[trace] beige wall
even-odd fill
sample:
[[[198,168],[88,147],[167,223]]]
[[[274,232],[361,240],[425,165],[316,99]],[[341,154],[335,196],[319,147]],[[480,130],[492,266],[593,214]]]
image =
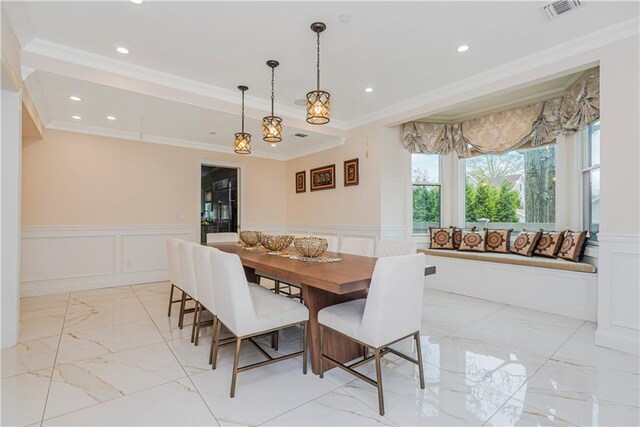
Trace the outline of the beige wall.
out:
[[[75,133],[47,130],[43,140],[23,142],[23,173],[22,226],[73,225],[137,225],[198,224],[200,188],[200,160],[222,165],[235,164],[243,167],[244,198],[243,219],[246,225],[274,224],[283,225],[285,218],[285,187],[284,162],[273,160],[219,153]]]
[[[292,160],[286,161],[286,224],[380,226],[380,154],[381,126],[370,125],[349,131],[343,146]],[[331,164],[336,164],[336,189],[310,192],[310,183],[309,170]],[[343,161],[359,157],[360,184],[357,186],[343,187]],[[306,170],[307,182],[307,192],[296,194],[295,189],[295,172]]]

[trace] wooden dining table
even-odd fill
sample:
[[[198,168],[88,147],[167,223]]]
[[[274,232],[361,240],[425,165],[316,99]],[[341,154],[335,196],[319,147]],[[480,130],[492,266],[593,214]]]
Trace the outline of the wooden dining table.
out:
[[[237,254],[242,262],[248,281],[255,282],[257,276],[264,277],[301,287],[304,303],[309,311],[309,324],[308,328],[311,364],[313,373],[319,374],[320,356],[319,325],[317,319],[318,312],[323,308],[355,299],[366,298],[377,258],[340,253],[326,252],[325,256],[342,258],[336,262],[305,262],[263,252],[249,251],[234,243],[207,244],[224,252]],[[325,329],[323,337],[324,353],[342,363],[348,362],[364,355],[364,347],[339,334]],[[425,266],[425,276],[435,274],[435,266]]]

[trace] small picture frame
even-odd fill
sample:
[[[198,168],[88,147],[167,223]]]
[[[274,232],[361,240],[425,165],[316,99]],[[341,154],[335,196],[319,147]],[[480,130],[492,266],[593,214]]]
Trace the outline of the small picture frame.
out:
[[[302,193],[306,192],[306,171],[299,171],[301,172],[296,172],[295,176],[296,186],[296,193]]]
[[[344,162],[344,187],[359,185],[359,158],[348,160]]]
[[[311,168],[310,175],[310,191],[316,191],[320,190],[333,189],[336,187],[335,178],[335,164],[312,169]]]

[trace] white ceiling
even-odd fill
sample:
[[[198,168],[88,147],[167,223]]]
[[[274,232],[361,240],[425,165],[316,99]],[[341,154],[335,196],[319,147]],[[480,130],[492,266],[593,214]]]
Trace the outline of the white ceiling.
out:
[[[72,75],[78,85],[84,80],[118,88],[115,92],[95,87],[87,88],[97,95],[86,108],[99,114],[112,108],[109,100],[115,96],[125,105],[146,105],[145,115],[161,117],[171,109],[187,110],[186,103],[216,112],[209,117],[204,111],[198,116],[203,126],[176,125],[151,118],[145,119],[149,133],[180,139],[202,138],[201,133],[209,130],[205,123],[215,123],[218,133],[234,130],[229,135],[213,143],[228,144],[237,128],[238,103],[240,98],[236,85],[248,84],[249,116],[256,119],[268,109],[270,73],[264,61],[275,58],[282,64],[276,70],[276,114],[281,114],[291,130],[314,131],[334,140],[344,135],[345,130],[395,105],[508,63],[638,16],[639,2],[583,2],[585,6],[549,22],[538,10],[546,2],[244,2],[154,2],[147,0],[139,6],[129,2],[12,2],[5,5],[25,52],[24,65],[52,73]],[[322,36],[322,87],[332,94],[332,122],[326,126],[312,126],[304,124],[304,109],[293,104],[315,86],[315,36],[308,27],[313,21],[325,21],[328,28]],[[188,87],[195,99],[168,108],[163,101],[140,101],[139,94],[156,95],[168,102],[175,102],[179,96],[148,88],[145,84],[157,83],[162,72],[162,82],[171,76],[174,87]],[[62,95],[57,89],[47,87],[54,78],[38,76],[53,119],[69,121],[66,102],[51,98]],[[140,112],[131,109],[112,125],[137,133]],[[114,49],[125,45],[130,51],[130,55],[119,55]],[[460,44],[469,44],[470,50],[462,54],[455,51]],[[135,82],[123,82],[122,74],[139,76]],[[340,14],[351,14],[350,23],[340,23]],[[373,93],[364,93],[364,87],[374,87]],[[259,139],[259,132],[254,131],[254,139]]]
[[[107,130],[116,135],[155,142],[162,142],[179,144],[200,143],[204,146],[226,152],[232,152],[234,133],[239,132],[241,128],[241,119],[236,115],[230,114],[84,81],[42,71],[37,71],[27,78],[27,89],[39,86],[48,108],[51,120],[51,127],[71,130],[87,126],[91,128]],[[342,144],[341,138],[292,128],[284,126],[283,141],[274,148],[261,140],[261,121],[249,118],[245,121],[245,131],[252,134],[252,152],[264,157],[283,158],[296,157],[310,151],[316,151],[321,147],[327,148]],[[304,138],[294,137],[296,132],[303,132],[309,136]],[[72,95],[81,97],[82,101],[78,102],[68,99]],[[81,120],[72,119],[73,115],[81,116]],[[106,116],[114,116],[117,120],[108,120]]]

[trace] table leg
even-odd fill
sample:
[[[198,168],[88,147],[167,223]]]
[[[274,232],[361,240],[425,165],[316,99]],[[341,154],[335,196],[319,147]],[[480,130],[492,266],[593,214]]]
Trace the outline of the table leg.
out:
[[[248,282],[256,283],[256,274],[255,269],[244,266],[243,265],[245,273]]]
[[[308,340],[310,348],[310,356],[313,374],[319,375],[320,369],[320,348],[319,325],[317,321],[317,315],[320,310],[325,307],[356,299],[366,298],[366,290],[359,291],[347,294],[339,295],[313,287],[302,285],[304,298],[304,303],[309,310],[308,336]],[[323,344],[325,354],[330,356],[339,362],[344,363],[363,356],[363,347],[355,342],[341,335],[326,329],[323,334]],[[325,363],[325,371],[333,368],[334,366]]]

